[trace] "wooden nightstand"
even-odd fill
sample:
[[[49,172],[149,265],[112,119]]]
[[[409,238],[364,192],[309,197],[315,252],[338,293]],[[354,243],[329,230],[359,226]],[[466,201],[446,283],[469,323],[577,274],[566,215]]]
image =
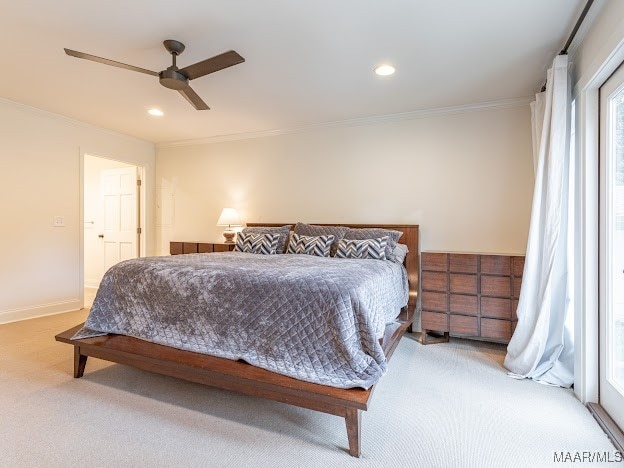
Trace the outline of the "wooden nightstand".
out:
[[[235,244],[228,244],[220,242],[170,242],[170,254],[173,255],[196,253],[203,253],[222,252],[233,251]]]

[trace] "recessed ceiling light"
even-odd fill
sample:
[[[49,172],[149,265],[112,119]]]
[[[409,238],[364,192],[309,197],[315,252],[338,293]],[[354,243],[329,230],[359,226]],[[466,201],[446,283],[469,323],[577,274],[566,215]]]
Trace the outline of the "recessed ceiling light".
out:
[[[395,69],[394,67],[390,65],[385,64],[378,67],[374,70],[377,75],[383,76],[387,76],[391,75],[395,73]]]
[[[148,110],[148,113],[153,116],[157,116],[159,117],[164,115],[164,112],[161,110],[157,108],[152,108]]]

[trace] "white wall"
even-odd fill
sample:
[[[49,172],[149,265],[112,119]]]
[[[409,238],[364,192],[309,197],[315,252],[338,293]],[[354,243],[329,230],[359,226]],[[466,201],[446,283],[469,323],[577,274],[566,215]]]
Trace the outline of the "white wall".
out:
[[[526,246],[533,182],[529,107],[524,105],[520,107],[494,109],[377,124],[311,130],[299,133],[209,144],[173,146],[160,145],[157,149],[157,184],[160,191],[159,242],[162,255],[167,253],[169,240],[220,240],[222,228],[215,226],[221,208],[235,206],[247,222],[306,222],[416,223],[421,225],[421,250],[436,250],[523,253]]]
[[[84,155],[84,205],[83,209],[84,217],[84,283],[85,287],[97,288],[104,272],[104,253],[103,240],[98,237],[102,230],[102,216],[101,195],[102,191],[101,182],[101,174],[104,170],[128,167],[132,166],[116,161],[92,156]]]
[[[67,119],[63,117],[0,99],[0,210],[2,214],[0,225],[0,323],[45,314],[78,309],[83,288],[80,276],[80,244],[82,225],[80,209],[80,154],[86,153],[118,159],[134,164],[146,166],[148,191],[153,185],[154,163],[154,148],[153,144]],[[153,193],[149,192],[148,225],[153,224]],[[52,227],[53,216],[64,216],[65,227]],[[148,251],[153,251],[153,238],[147,237]]]

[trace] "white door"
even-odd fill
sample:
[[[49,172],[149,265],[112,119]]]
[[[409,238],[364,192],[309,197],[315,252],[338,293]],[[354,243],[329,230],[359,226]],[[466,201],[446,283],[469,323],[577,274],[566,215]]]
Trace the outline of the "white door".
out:
[[[124,168],[103,170],[101,174],[102,206],[102,225],[103,229],[102,233],[104,246],[104,271],[108,270],[112,266],[121,261],[138,257],[137,200],[137,171],[135,167]]]
[[[600,345],[599,353],[600,369],[599,394],[600,404],[616,423],[624,430],[624,65],[600,88],[600,206],[599,305]]]

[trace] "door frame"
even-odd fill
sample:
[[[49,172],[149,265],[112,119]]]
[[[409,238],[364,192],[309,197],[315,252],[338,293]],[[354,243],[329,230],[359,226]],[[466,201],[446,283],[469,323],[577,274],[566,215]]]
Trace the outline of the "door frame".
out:
[[[115,158],[80,149],[79,154],[79,238],[79,300],[82,308],[84,308],[84,224],[85,220],[84,213],[84,170],[85,156],[95,157],[114,161],[136,166],[141,182],[138,199],[139,201],[139,226],[141,229],[139,236],[139,256],[143,257],[147,256],[146,250],[147,244],[146,240],[149,227],[147,221],[147,187],[146,166],[136,161],[124,159],[120,157]]]
[[[624,448],[624,435],[610,417],[599,404],[600,361],[599,344],[599,219],[600,103],[600,88],[624,61],[624,21],[620,21],[609,40],[605,41],[594,54],[594,59],[583,76],[578,77],[572,96],[576,101],[576,128],[575,183],[578,188],[575,200],[575,227],[574,255],[577,260],[574,277],[574,316],[575,320],[574,393],[581,402],[587,405],[590,412],[617,448]]]
[[[599,405],[614,423],[616,429],[618,424],[623,428],[622,412],[618,412],[619,421],[615,424],[615,417],[609,413],[603,403],[609,405],[614,412],[621,405],[621,401],[614,402],[609,400],[617,393],[616,399],[624,399],[624,394],[616,388],[616,383],[608,382],[608,378],[604,374],[609,372],[606,366],[607,343],[609,342],[609,334],[606,323],[609,313],[611,300],[608,296],[607,284],[612,280],[613,266],[609,264],[607,253],[610,235],[615,234],[606,219],[609,214],[608,194],[603,198],[610,186],[614,191],[613,173],[609,173],[609,166],[614,171],[616,166],[611,160],[613,148],[609,151],[611,145],[612,131],[615,127],[609,119],[612,115],[610,98],[617,92],[622,93],[624,89],[624,60],[620,65],[609,77],[601,87],[600,129],[599,166],[599,266],[599,367]],[[608,82],[613,79],[617,79],[614,84]],[[618,441],[624,444],[621,435]],[[609,86],[602,94],[602,89]],[[608,105],[602,108],[603,103]],[[612,390],[605,387],[612,387]]]
[[[574,250],[579,263],[574,276],[575,292],[575,366],[574,393],[584,403],[597,403],[599,399],[599,376],[598,372],[599,354],[599,319],[598,314],[599,296],[598,281],[599,239],[598,232],[599,210],[599,89],[624,60],[624,41],[621,41],[613,50],[608,52],[604,61],[592,68],[591,76],[581,76],[573,92],[577,102],[577,134],[576,183],[580,188],[577,200],[576,216],[578,221],[575,227],[576,235]]]

